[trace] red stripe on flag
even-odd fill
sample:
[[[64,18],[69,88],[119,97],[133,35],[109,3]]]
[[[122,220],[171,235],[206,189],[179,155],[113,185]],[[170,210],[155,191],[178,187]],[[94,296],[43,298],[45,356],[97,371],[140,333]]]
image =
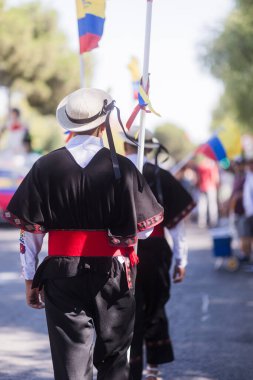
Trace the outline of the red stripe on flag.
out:
[[[79,37],[80,47],[80,54],[90,51],[95,48],[98,47],[98,43],[101,37],[101,36],[96,35],[88,33],[84,35]]]
[[[217,161],[217,158],[215,154],[211,148],[208,144],[203,144],[205,145],[201,145],[196,151],[196,153],[205,155],[206,156],[212,159],[213,160]]]

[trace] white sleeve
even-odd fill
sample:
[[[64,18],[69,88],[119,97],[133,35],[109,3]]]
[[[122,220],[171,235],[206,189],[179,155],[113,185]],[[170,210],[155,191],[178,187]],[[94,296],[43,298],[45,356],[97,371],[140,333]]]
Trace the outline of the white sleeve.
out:
[[[243,189],[243,204],[245,211],[246,216],[250,216],[253,215],[253,201],[252,197],[253,191],[251,188],[251,183],[250,178],[248,173],[247,175]]]
[[[169,230],[170,233],[173,241],[173,255],[175,259],[176,264],[181,267],[185,268],[188,262],[188,248],[186,238],[185,225],[184,221],[182,221],[177,224],[177,226]]]
[[[152,233],[154,228],[149,228],[151,229],[148,229],[144,231],[138,232],[137,235],[138,239],[143,240],[148,238]]]
[[[45,234],[36,234],[21,230],[20,233],[20,257],[21,261],[22,273],[23,277],[27,280],[32,280],[34,276],[38,263],[38,255],[41,249],[43,241]]]

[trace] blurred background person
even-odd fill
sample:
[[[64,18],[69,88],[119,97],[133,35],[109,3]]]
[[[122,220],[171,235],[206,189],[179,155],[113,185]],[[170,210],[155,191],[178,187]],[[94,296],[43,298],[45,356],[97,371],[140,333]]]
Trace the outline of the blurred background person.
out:
[[[191,159],[185,166],[174,174],[176,179],[178,179],[178,180],[181,184],[191,195],[196,204],[197,204],[198,200],[198,195],[197,182],[198,178],[196,172],[192,163]],[[193,222],[196,222],[198,214],[197,207],[195,207],[190,214],[185,220],[189,219]]]
[[[176,171],[175,176],[184,188],[195,198],[195,195],[197,179],[196,173],[195,171],[191,169],[190,165],[185,165],[184,167],[177,172]]]
[[[198,198],[198,223],[199,227],[204,228],[208,226],[213,227],[217,226],[218,222],[218,198],[217,194],[219,183],[219,172],[217,163],[210,159],[206,157],[202,156],[198,156],[197,160],[196,169],[197,178]]]
[[[25,147],[23,143],[24,137],[28,130],[28,128],[25,124],[21,119],[21,113],[20,109],[16,108],[11,108],[7,120],[6,124],[2,127],[0,135],[1,138],[7,132],[7,136],[5,146],[5,152],[15,155],[16,154],[21,154],[25,152]]]
[[[232,218],[237,234],[240,243],[239,247],[240,251],[240,255],[239,257],[240,261],[249,261],[250,257],[251,249],[251,241],[250,234],[247,221],[245,217],[245,211],[243,203],[243,191],[246,177],[245,170],[245,162],[243,157],[238,157],[231,164],[234,175],[234,179],[231,196],[228,202],[228,206],[229,214]]]
[[[29,131],[30,130],[26,130],[22,142],[24,150],[23,158],[24,160],[23,164],[28,171],[32,166],[38,159],[41,155],[33,149],[32,144],[32,137]]]
[[[246,261],[250,261],[251,255],[251,246],[253,235],[253,159],[251,156],[247,161],[247,168],[245,180],[243,190],[243,205],[245,212],[246,219],[245,220],[245,228],[247,229],[247,233],[250,239],[250,246],[248,249],[247,256],[246,254],[245,259]]]

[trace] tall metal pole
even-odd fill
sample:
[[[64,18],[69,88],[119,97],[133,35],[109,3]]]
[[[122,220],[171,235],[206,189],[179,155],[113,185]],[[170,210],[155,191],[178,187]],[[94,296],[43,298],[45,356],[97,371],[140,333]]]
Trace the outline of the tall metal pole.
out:
[[[86,87],[85,86],[85,69],[83,53],[81,51],[81,47],[79,46],[79,56],[80,74],[80,88]],[[75,0],[76,8],[77,20],[78,22],[79,17],[84,17],[83,16],[82,14],[83,8],[84,6],[80,2],[79,0]],[[78,36],[79,34],[79,27],[77,22],[77,26]],[[79,43],[80,45],[80,40]],[[81,16],[80,15],[81,13]]]
[[[152,14],[152,6],[153,0],[147,0],[146,17],[145,39],[144,50],[144,54],[143,71],[142,78],[143,82],[142,84],[145,91],[146,91],[148,82],[149,67],[150,45],[151,28]],[[145,111],[141,110],[140,125],[140,130],[139,137],[138,141],[139,145],[137,161],[137,166],[140,172],[142,172],[143,168],[144,151],[145,137],[145,127],[144,123],[145,119]]]
[[[84,58],[82,54],[79,55],[80,65],[80,87],[83,88],[85,87],[85,77],[84,72],[85,74],[85,69]]]
[[[143,68],[142,79],[143,83],[142,84],[145,91],[147,90],[149,64],[150,42],[151,29],[152,11],[152,0],[147,0],[146,17],[145,39],[144,50],[144,57]],[[139,146],[138,150],[137,163],[137,167],[141,173],[143,170],[144,148],[145,140],[145,127],[144,123],[145,115],[145,111],[141,110],[140,123],[140,131],[138,141]],[[130,346],[128,352],[128,361],[130,357]],[[136,244],[135,249],[136,253],[138,250],[138,244]]]

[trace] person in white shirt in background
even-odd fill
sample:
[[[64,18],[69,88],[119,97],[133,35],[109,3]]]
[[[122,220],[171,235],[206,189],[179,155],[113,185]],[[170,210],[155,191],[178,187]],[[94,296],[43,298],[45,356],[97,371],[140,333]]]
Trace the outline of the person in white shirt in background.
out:
[[[6,131],[7,136],[4,149],[5,153],[12,155],[20,155],[24,154],[25,150],[23,143],[24,136],[28,130],[28,128],[21,118],[21,111],[17,108],[12,108],[9,113],[7,122],[1,129],[0,134],[0,138]]]
[[[164,208],[164,222],[154,228],[154,231],[148,239],[138,244],[138,254],[140,261],[137,268],[136,291],[136,314],[134,335],[130,353],[131,379],[136,380],[142,380],[143,362],[143,346],[144,340],[146,345],[146,359],[147,363],[146,378],[152,380],[156,380],[159,375],[158,364],[174,361],[173,349],[169,333],[168,319],[166,315],[165,306],[170,296],[170,270],[173,256],[174,256],[173,283],[180,283],[184,279],[188,253],[183,218],[191,211],[195,204],[191,196],[171,174],[148,161],[144,156],[144,163],[143,174],[158,201]],[[123,141],[126,156],[137,166],[137,145],[126,139],[126,135],[121,134]],[[146,130],[145,141],[145,154],[155,150],[159,152],[163,147],[153,136],[151,132]],[[168,227],[173,243],[173,253],[165,237],[165,231]],[[130,137],[135,139],[137,144],[137,138],[132,127]]]

